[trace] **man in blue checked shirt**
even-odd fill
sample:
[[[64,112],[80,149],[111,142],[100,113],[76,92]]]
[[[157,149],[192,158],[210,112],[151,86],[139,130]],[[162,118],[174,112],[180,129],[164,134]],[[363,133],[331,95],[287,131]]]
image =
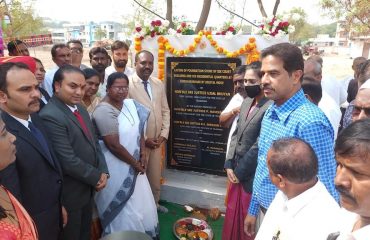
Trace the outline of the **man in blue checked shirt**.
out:
[[[267,153],[273,141],[285,137],[297,137],[303,139],[311,145],[318,157],[319,163],[319,171],[318,176],[321,182],[323,182],[330,194],[338,201],[339,197],[334,186],[334,180],[336,169],[336,162],[334,158],[334,134],[333,129],[329,121],[321,110],[314,104],[307,100],[301,88],[302,77],[304,68],[304,60],[298,47],[288,43],[280,43],[272,46],[263,50],[261,54],[262,64],[261,70],[263,74],[261,82],[265,96],[274,101],[266,112],[262,122],[261,131],[258,145],[259,149],[258,156],[258,163],[253,184],[253,191],[252,198],[244,225],[244,229],[247,235],[254,235],[256,219],[259,211],[265,212],[275,196],[278,189],[270,182],[266,160]]]

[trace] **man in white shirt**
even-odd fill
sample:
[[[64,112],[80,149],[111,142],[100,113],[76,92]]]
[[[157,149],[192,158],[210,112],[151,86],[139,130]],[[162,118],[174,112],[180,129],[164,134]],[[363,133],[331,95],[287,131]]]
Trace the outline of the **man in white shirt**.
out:
[[[323,91],[327,92],[333,99],[339,107],[340,106],[346,102],[347,98],[347,92],[345,87],[343,83],[341,83],[332,76],[326,76],[322,77],[322,85]],[[307,60],[311,60],[315,61],[320,64],[322,70],[323,66],[323,60],[320,56],[316,55],[312,55],[314,56],[310,56]]]
[[[122,72],[130,78],[135,72],[136,71],[132,68],[127,66],[128,59],[128,55],[129,47],[125,42],[117,40],[113,43],[111,47],[113,64],[105,69],[105,77],[104,81],[100,86],[98,92],[103,98],[106,94],[106,84],[108,76],[112,73],[117,72]]]
[[[339,213],[339,206],[329,193],[325,187],[317,177],[318,169],[318,160],[314,151],[310,145],[301,139],[291,137],[278,139],[273,143],[267,155],[267,161],[270,178],[272,182],[279,190],[267,211],[261,226],[256,236],[256,240],[277,239],[302,240],[316,240],[325,239],[332,230],[337,228],[337,221]]]
[[[338,103],[326,92],[322,79],[322,67],[319,62],[318,62],[313,59],[310,59],[305,61],[304,66],[304,76],[307,76],[312,78],[321,83],[322,89],[322,97],[318,105],[319,108],[324,112],[326,116],[329,120],[333,127],[334,131],[334,139],[336,139],[339,127],[342,114],[340,110],[340,107]],[[339,91],[339,89],[336,90]]]
[[[46,90],[51,98],[52,94],[53,96],[53,89],[52,84],[53,86],[53,80],[55,72],[63,65],[67,64],[71,64],[71,55],[69,47],[65,44],[56,44],[52,47],[51,52],[53,62],[57,65],[57,66],[47,71],[45,75],[45,78],[42,84],[42,88]]]
[[[67,42],[67,46],[69,47],[71,54],[71,65],[75,66],[83,70],[89,67],[84,64],[82,64],[83,54],[83,45],[81,41],[76,39],[73,39]]]
[[[344,129],[338,137],[335,148],[337,164],[338,164],[335,182],[336,187],[340,195],[340,203],[343,208],[358,215],[354,217],[348,217],[348,213],[343,214],[343,222],[339,218],[338,222],[342,222],[345,224],[340,228],[338,233],[331,234],[328,240],[366,240],[370,239],[370,153],[370,119],[366,118],[354,122]]]

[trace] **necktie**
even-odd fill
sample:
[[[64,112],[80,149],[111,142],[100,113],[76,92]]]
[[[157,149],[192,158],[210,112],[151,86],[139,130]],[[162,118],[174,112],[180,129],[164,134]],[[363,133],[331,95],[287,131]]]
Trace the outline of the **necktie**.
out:
[[[31,121],[28,122],[28,126],[30,130],[30,131],[36,139],[37,139],[41,146],[44,151],[50,159],[51,161],[52,159],[49,148],[47,144],[46,140],[43,135],[41,131],[37,128],[35,126]]]
[[[42,95],[43,95],[47,102],[48,101],[50,100],[50,97],[46,90],[45,90],[40,87],[39,86],[39,90]]]
[[[88,138],[92,138],[91,137],[89,130],[88,130],[86,125],[83,119],[78,110],[75,110],[73,114],[74,114],[80,124],[80,125],[82,128],[85,134]]]
[[[147,87],[148,83],[148,81],[143,81],[144,87],[144,88],[150,99],[151,99],[148,89],[148,85]]]

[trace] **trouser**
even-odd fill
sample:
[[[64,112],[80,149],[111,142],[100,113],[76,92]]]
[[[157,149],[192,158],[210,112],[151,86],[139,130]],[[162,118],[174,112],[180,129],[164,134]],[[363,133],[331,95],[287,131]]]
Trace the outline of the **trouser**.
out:
[[[61,234],[61,240],[90,240],[91,225],[92,219],[92,200],[93,202],[92,198],[86,205],[79,209],[75,210],[68,210],[67,208],[68,217],[68,221]]]
[[[266,211],[266,209],[265,208],[261,208],[261,210],[260,210],[256,220],[256,230],[255,228],[256,235],[259,229],[262,224]]]
[[[161,185],[160,183],[162,172],[161,166],[162,156],[162,144],[161,147],[155,149],[151,149],[147,148],[148,164],[147,170],[146,172],[148,180],[150,184],[154,199],[157,205],[158,205],[158,201],[160,200],[160,189]]]

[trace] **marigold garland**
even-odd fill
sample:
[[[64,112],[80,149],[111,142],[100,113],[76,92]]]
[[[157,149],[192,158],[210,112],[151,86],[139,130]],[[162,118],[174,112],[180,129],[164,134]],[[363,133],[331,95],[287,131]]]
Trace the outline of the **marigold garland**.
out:
[[[237,57],[241,55],[246,55],[246,63],[249,64],[259,60],[259,52],[257,49],[256,40],[254,37],[250,37],[247,44],[246,44],[239,49],[232,52],[220,46],[219,45],[216,40],[214,40],[211,31],[200,31],[194,39],[192,44],[191,44],[185,49],[180,50],[173,47],[170,43],[168,39],[163,36],[159,36],[157,40],[158,44],[158,78],[164,81],[165,61],[165,53],[166,51],[175,56],[183,57],[195,51],[201,40],[204,35],[207,38],[211,45],[219,54],[223,54],[227,57]],[[142,50],[141,44],[142,40],[141,38],[134,38],[134,47],[137,52]]]

